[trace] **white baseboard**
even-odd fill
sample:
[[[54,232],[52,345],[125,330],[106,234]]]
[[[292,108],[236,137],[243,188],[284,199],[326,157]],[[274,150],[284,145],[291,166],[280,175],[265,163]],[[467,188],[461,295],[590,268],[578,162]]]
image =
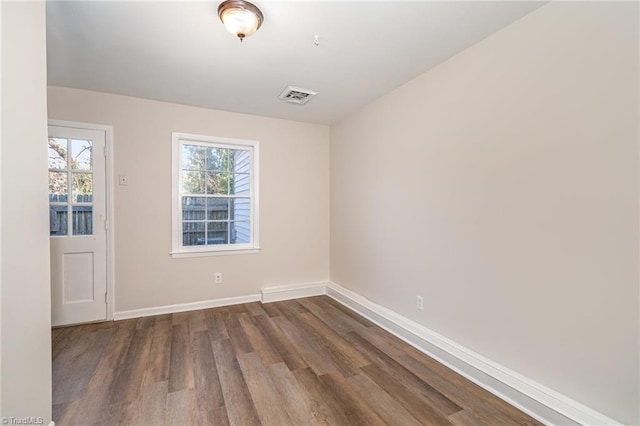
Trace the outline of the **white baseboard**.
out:
[[[425,327],[371,301],[333,282],[328,282],[325,294],[365,317],[396,336],[487,390],[545,424],[556,425],[622,425],[614,420],[521,375],[474,352],[432,331]]]
[[[158,315],[212,308],[260,301],[261,299],[259,294],[254,294],[250,295],[217,299],[189,303],[168,305],[164,306],[116,312],[114,314],[114,320],[119,320]]]
[[[316,283],[311,283],[283,286],[265,288],[261,290],[261,299],[262,303],[267,303],[286,300],[315,296],[326,294],[327,282],[318,282]]]
[[[260,294],[255,294],[244,296],[216,299],[190,303],[178,304],[147,308],[116,312],[114,314],[114,320],[119,320],[174,313],[219,307],[259,301],[266,303],[320,295],[325,295],[327,282],[318,282],[272,287],[262,289]]]
[[[621,426],[620,423],[478,354],[415,322],[369,300],[333,282],[310,283],[266,288],[259,294],[125,311],[114,313],[114,319],[118,320],[212,308],[259,301],[267,303],[326,294],[356,312],[365,317],[404,341],[526,413],[546,424],[555,425],[602,425]]]

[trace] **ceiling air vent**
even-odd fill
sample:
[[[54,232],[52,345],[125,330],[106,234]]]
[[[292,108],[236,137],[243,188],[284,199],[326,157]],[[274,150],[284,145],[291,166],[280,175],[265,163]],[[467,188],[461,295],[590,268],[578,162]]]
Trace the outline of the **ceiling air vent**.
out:
[[[307,102],[314,96],[318,94],[318,92],[312,90],[291,86],[287,86],[284,90],[279,96],[279,99],[284,100],[285,102],[303,105]]]

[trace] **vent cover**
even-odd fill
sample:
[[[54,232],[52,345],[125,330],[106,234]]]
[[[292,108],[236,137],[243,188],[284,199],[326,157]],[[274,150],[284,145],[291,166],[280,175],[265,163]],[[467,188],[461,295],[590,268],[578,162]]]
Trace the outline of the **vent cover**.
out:
[[[286,102],[301,105],[303,105],[307,102],[314,96],[318,94],[318,92],[308,89],[301,88],[297,87],[289,86],[284,89],[284,91],[279,95],[279,99],[283,100]]]

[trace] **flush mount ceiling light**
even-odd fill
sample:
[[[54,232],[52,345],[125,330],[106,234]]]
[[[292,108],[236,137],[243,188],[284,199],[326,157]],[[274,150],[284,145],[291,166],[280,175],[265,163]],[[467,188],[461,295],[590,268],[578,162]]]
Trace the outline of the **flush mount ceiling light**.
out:
[[[241,0],[226,0],[219,5],[218,10],[218,14],[221,20],[229,32],[239,38],[242,43],[244,38],[252,35],[259,29],[264,19],[260,10],[253,4],[247,1]]]

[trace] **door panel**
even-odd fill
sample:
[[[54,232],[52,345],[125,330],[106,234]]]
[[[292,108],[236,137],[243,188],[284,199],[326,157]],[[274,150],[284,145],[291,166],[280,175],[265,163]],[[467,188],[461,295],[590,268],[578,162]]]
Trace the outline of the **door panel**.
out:
[[[94,274],[94,254],[91,251],[82,253],[63,253],[63,303],[80,303],[93,301],[95,299],[94,290],[95,285]]]
[[[61,126],[49,126],[48,154],[49,160],[49,202],[52,302],[52,325],[63,325],[101,320],[105,320],[107,315],[106,294],[107,271],[106,244],[106,183],[105,132]]]

